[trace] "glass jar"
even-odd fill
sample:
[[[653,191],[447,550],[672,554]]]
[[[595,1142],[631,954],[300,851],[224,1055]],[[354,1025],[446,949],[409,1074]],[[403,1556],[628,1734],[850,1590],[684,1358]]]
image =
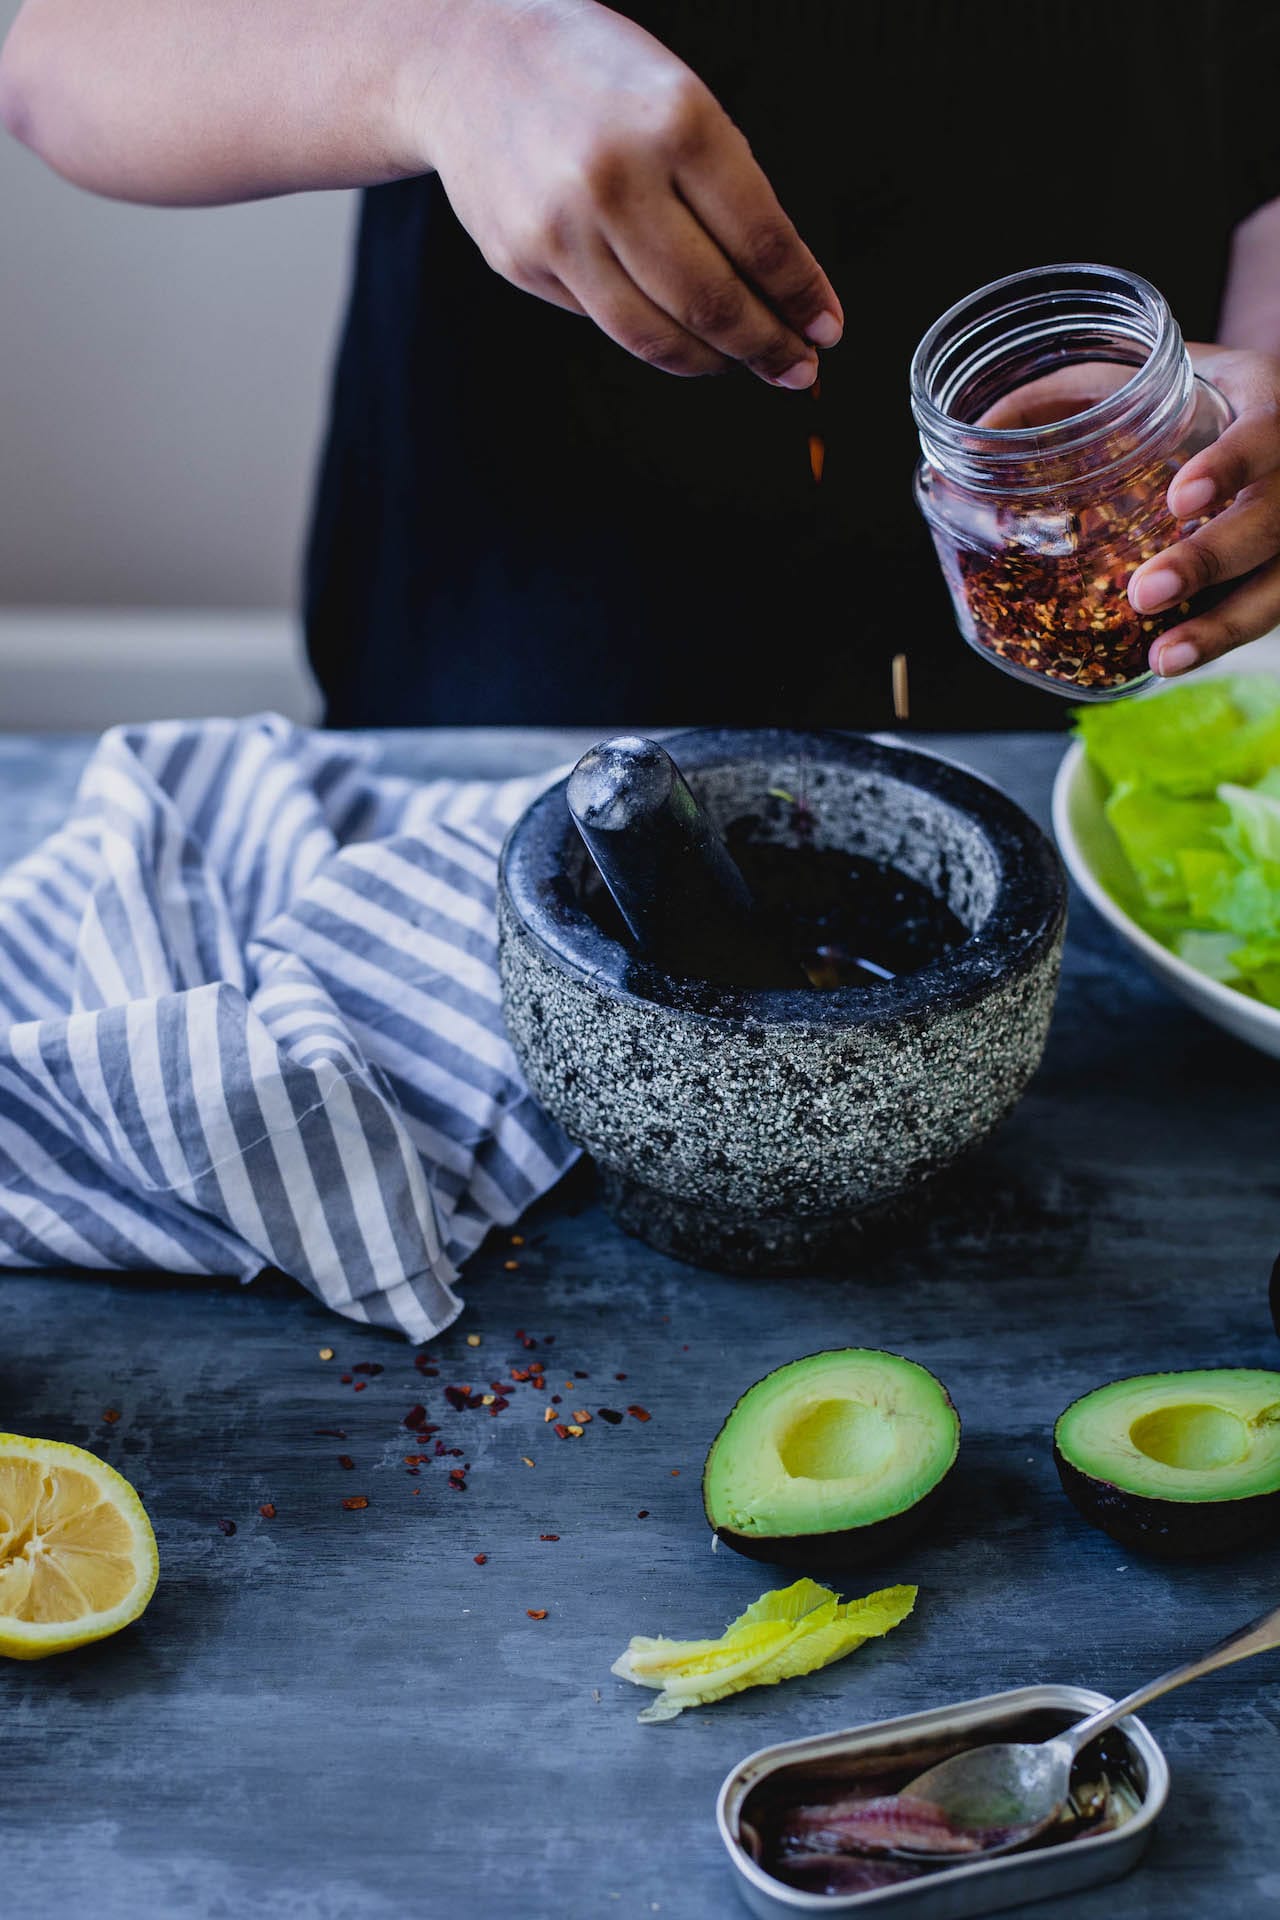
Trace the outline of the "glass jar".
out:
[[[924,336],[911,363],[911,399],[923,456],[915,475],[915,496],[931,530],[964,638],[993,665],[1071,698],[1096,701],[1131,693],[1148,679],[1151,641],[1194,609],[1189,601],[1156,615],[1139,615],[1127,601],[1127,582],[1137,566],[1203,522],[1175,522],[1165,498],[1176,469],[1217,437],[1233,416],[1224,396],[1194,374],[1182,335],[1161,293],[1139,275],[1095,264],[1047,266],[995,281],[949,309]]]

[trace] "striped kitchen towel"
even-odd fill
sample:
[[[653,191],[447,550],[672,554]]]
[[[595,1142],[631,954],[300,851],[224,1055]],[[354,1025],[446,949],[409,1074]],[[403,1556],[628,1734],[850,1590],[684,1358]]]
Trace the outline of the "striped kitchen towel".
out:
[[[68,823],[0,879],[0,1265],[139,1268],[252,1277],[269,1265],[286,1271],[339,1313],[426,1340],[458,1315],[457,1268],[493,1225],[510,1223],[566,1170],[575,1152],[523,1085],[502,1024],[496,955],[495,868],[504,832],[550,776],[501,782],[413,782],[377,773],[372,744],[298,729],[274,715],[251,720],[150,724],[108,732],[89,761]]]

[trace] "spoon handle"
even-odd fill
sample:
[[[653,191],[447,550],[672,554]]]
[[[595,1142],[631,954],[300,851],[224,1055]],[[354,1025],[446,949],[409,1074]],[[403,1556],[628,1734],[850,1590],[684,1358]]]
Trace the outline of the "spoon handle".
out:
[[[1230,1635],[1205,1653],[1146,1684],[1112,1705],[1101,1709],[1058,1737],[1068,1742],[1074,1755],[1105,1729],[1166,1693],[1215,1670],[1280,1646],[1280,1607],[1276,1607]]]

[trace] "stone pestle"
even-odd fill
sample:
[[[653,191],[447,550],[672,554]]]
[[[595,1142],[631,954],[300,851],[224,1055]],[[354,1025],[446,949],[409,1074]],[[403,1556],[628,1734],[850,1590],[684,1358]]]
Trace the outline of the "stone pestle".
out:
[[[567,786],[567,802],[575,824],[630,933],[638,954],[670,974],[741,987],[806,986],[806,975],[765,926],[744,877],[671,756],[657,741],[623,734],[592,747],[576,764]]]

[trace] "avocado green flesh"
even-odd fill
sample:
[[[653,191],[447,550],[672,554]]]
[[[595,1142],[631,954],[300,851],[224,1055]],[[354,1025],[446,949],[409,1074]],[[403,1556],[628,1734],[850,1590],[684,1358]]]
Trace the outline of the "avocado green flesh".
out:
[[[873,1350],[851,1349],[820,1354],[790,1363],[755,1383],[735,1406],[710,1451],[704,1476],[704,1497],[709,1521],[719,1531],[762,1540],[831,1533],[869,1526],[912,1508],[936,1487],[956,1459],[960,1423],[943,1386],[923,1368],[904,1358]]]
[[[1280,1491],[1280,1373],[1248,1369],[1210,1369],[1144,1376],[1105,1385],[1075,1402],[1060,1418],[1054,1433],[1058,1451],[1075,1471],[1147,1499],[1185,1503],[1241,1500]]]

